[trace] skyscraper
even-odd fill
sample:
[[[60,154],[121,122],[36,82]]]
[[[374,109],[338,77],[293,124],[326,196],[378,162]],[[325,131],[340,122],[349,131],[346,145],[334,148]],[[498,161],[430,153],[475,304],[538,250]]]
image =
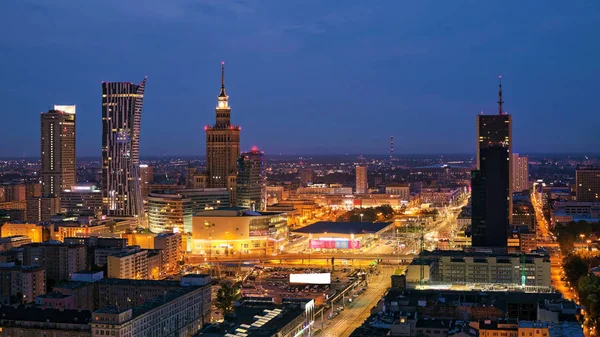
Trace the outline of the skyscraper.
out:
[[[102,189],[104,214],[111,216],[137,216],[143,214],[143,205],[140,186],[139,148],[140,125],[146,78],[138,85],[128,82],[102,82]]]
[[[224,83],[224,61],[222,64],[222,81],[216,109],[216,123],[212,126],[205,126],[206,136],[206,171],[204,175],[205,183],[199,187],[218,188],[227,188],[230,193],[230,199],[232,204],[236,204],[237,162],[240,152],[240,127],[232,125],[230,119],[231,109],[229,105]]]
[[[42,197],[60,197],[61,191],[72,188],[76,181],[75,118],[76,106],[58,106],[56,105],[53,110],[41,114],[41,193]]]
[[[367,173],[367,166],[362,166],[358,165],[360,166],[356,166],[356,193],[359,194],[365,194],[368,192]]]
[[[266,186],[265,163],[264,153],[254,146],[250,152],[242,153],[238,160],[237,193],[237,206],[249,208],[253,210],[259,211],[266,207]]]
[[[512,213],[512,166],[510,161],[512,153],[512,117],[503,111],[502,89],[501,82],[499,88],[498,115],[477,115],[477,169],[472,174],[472,243],[473,247],[502,248],[507,247],[508,231]]]
[[[600,169],[592,167],[578,167],[576,171],[576,200],[579,202],[596,202],[600,201]]]
[[[27,220],[33,222],[49,221],[51,216],[60,212],[60,197],[63,190],[69,189],[76,183],[76,165],[75,120],[76,106],[55,105],[53,110],[41,114],[41,186],[40,196],[28,196],[26,203],[27,211]]]
[[[512,190],[515,192],[521,192],[529,188],[528,171],[528,156],[521,156],[517,153],[512,153]]]

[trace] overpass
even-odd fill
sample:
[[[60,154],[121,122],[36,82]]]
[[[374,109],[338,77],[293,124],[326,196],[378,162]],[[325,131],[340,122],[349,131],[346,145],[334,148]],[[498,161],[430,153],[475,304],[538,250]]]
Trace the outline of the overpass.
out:
[[[317,261],[332,261],[332,257],[334,260],[367,260],[398,263],[399,261],[405,263],[410,263],[416,255],[414,254],[350,254],[346,253],[330,254],[332,253],[324,254],[291,253],[289,254],[265,255],[250,255],[246,254],[240,255],[218,256],[192,255],[188,256],[188,263],[221,262],[249,262],[260,263],[266,261],[287,261],[294,260]]]

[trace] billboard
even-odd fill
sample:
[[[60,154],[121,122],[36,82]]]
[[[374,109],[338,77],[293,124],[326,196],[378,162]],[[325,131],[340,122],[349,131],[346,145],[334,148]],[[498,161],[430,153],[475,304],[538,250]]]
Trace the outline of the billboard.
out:
[[[326,239],[310,239],[309,242],[309,247],[313,249],[360,249],[360,240],[354,240],[340,239],[336,240]]]
[[[331,284],[331,273],[312,273],[308,274],[290,274],[290,284],[306,284],[323,285],[327,285]]]

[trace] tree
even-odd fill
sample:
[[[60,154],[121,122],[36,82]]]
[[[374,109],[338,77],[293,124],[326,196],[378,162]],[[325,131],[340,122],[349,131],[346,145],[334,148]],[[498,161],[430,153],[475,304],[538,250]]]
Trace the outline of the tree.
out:
[[[225,282],[218,291],[215,306],[220,309],[224,317],[234,312],[234,303],[238,296],[238,291],[239,289]]]
[[[587,276],[581,277],[577,285],[577,288],[579,296],[582,300],[587,312],[587,317],[595,323],[597,321],[600,311],[599,301],[600,297],[600,277],[599,277],[592,274]]]
[[[570,255],[564,258],[564,269],[567,280],[573,285],[578,285],[579,279],[588,274],[588,264],[580,257],[576,255]]]
[[[569,232],[565,230],[563,230],[558,232],[558,236],[557,238],[562,254],[567,255],[571,254],[573,250],[574,246],[574,236]]]

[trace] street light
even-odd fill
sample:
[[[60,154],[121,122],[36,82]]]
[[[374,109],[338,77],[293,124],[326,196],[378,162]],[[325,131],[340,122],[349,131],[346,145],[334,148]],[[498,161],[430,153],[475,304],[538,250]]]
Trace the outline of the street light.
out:
[[[363,222],[363,218],[364,214],[362,213],[360,214],[361,222]]]

